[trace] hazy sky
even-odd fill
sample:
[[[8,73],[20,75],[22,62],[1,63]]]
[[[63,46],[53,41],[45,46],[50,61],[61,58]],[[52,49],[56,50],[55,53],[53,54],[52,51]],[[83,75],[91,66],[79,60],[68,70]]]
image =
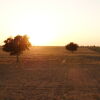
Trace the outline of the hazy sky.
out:
[[[75,42],[81,45],[100,45],[100,0],[0,0],[0,43],[2,43],[4,39],[5,39],[9,36],[11,36],[19,34],[28,34],[32,43],[32,44],[39,45],[64,45],[70,42]]]

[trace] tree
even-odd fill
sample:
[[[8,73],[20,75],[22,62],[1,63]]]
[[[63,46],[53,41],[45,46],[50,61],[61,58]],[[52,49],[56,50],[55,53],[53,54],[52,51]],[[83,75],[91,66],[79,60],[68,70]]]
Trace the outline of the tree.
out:
[[[15,36],[17,37],[12,38],[8,38],[8,39],[4,41],[3,50],[4,51],[9,52],[11,56],[12,55],[15,55],[17,59],[17,62],[19,62],[19,56],[24,52],[22,51],[29,50],[29,48],[31,45],[31,44],[28,39],[27,35],[22,36],[20,35]]]
[[[67,50],[71,51],[73,53],[75,50],[76,52],[79,46],[76,44],[72,42],[71,42],[65,46]]]

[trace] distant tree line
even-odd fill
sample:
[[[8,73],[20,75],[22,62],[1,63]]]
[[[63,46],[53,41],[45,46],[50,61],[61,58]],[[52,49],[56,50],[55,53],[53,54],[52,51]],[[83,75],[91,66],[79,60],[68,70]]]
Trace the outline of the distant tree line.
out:
[[[99,52],[100,54],[100,47],[98,46],[89,46],[86,48],[88,48],[93,51]]]

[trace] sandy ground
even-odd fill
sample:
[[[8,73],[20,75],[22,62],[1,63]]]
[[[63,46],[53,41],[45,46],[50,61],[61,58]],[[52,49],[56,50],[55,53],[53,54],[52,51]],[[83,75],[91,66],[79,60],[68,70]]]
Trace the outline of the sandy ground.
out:
[[[30,51],[25,52],[21,57],[21,62],[18,64],[15,63],[15,57],[11,57],[6,53],[0,51],[0,100],[100,100],[100,54],[90,50],[86,48],[79,48],[79,50],[73,54],[69,53],[71,52],[66,51],[64,47],[35,47],[31,49],[30,50]]]

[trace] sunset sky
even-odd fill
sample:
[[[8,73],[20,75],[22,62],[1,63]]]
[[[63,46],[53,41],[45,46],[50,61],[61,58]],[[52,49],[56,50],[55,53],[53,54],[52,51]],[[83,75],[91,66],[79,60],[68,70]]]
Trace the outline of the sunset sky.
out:
[[[31,41],[33,45],[56,45],[61,46],[59,45],[64,45],[70,42],[75,42],[79,44],[80,45],[99,45],[100,47],[100,0],[0,0],[0,44],[2,44],[4,40],[5,39],[10,36],[14,36],[18,34],[24,35],[25,34],[29,35]]]

